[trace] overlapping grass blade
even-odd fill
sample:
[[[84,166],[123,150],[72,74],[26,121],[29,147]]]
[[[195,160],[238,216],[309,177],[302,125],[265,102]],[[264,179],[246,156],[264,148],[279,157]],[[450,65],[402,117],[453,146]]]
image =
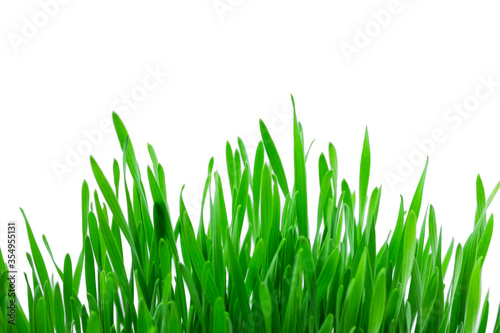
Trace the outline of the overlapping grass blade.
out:
[[[487,198],[481,177],[476,178],[476,213],[471,234],[464,244],[442,244],[443,235],[437,224],[435,206],[429,205],[423,218],[421,212],[424,185],[428,166],[427,160],[409,208],[402,199],[393,231],[384,243],[377,244],[376,230],[382,187],[369,188],[371,158],[369,136],[366,128],[360,162],[359,189],[354,192],[345,178],[338,189],[339,172],[336,148],[330,143],[318,161],[319,192],[314,239],[309,238],[306,164],[311,149],[305,152],[303,127],[298,120],[293,99],[293,188],[289,188],[284,166],[268,128],[260,121],[261,141],[257,143],[252,166],[244,142],[239,137],[236,149],[226,143],[226,160],[229,194],[223,181],[224,175],[214,171],[214,158],[210,160],[202,194],[199,226],[193,225],[181,191],[178,216],[172,216],[168,205],[165,172],[152,145],[147,145],[151,164],[143,179],[128,132],[117,114],[113,114],[113,121],[123,155],[121,165],[114,159],[112,167],[113,181],[109,182],[97,162],[91,157],[90,164],[104,201],[96,190],[91,198],[88,182],[84,182],[81,189],[82,247],[79,257],[73,261],[67,254],[62,267],[58,266],[45,235],[42,240],[57,273],[52,280],[30,225],[24,214],[30,249],[27,258],[32,272],[25,275],[28,294],[28,307],[25,315],[17,297],[13,300],[18,307],[16,331],[7,325],[9,273],[3,254],[0,267],[0,332],[103,332],[259,332],[417,332],[500,332],[500,314],[494,327],[488,327],[489,299],[481,300],[481,270],[493,238],[494,218],[486,212],[500,188],[499,182]],[[78,297],[82,274],[85,280],[86,301],[82,303]],[[451,281],[445,278],[449,266],[453,267]],[[131,264],[124,262],[130,252]]]

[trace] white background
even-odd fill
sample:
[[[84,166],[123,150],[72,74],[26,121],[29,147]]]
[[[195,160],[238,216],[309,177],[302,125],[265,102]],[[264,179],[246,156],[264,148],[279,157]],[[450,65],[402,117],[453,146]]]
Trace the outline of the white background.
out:
[[[446,246],[454,238],[463,245],[474,224],[476,175],[481,174],[488,195],[500,177],[500,135],[499,126],[500,86],[496,86],[466,117],[458,119],[447,110],[465,101],[474,103],[477,90],[485,96],[487,89],[481,85],[481,78],[500,82],[499,5],[497,1],[340,1],[308,1],[208,0],[195,3],[187,1],[53,1],[2,1],[0,5],[0,156],[0,218],[3,234],[10,219],[18,222],[20,271],[30,269],[23,253],[29,250],[25,227],[18,207],[24,208],[39,242],[45,233],[61,266],[66,252],[76,261],[81,245],[81,184],[84,178],[95,189],[87,152],[69,168],[67,164],[68,151],[86,148],[85,132],[102,133],[99,125],[111,119],[111,110],[119,110],[132,138],[140,162],[149,164],[146,143],[153,144],[166,172],[169,203],[176,215],[181,185],[186,184],[184,199],[195,217],[198,194],[203,185],[209,158],[214,155],[217,169],[225,173],[225,144],[228,139],[235,148],[238,135],[250,146],[259,137],[258,120],[262,118],[267,123],[281,155],[290,184],[293,178],[291,103],[290,93],[294,94],[298,116],[304,127],[306,145],[316,138],[308,162],[310,221],[314,221],[318,194],[317,159],[331,140],[338,150],[340,175],[356,190],[364,129],[368,126],[372,151],[371,188],[383,184],[378,230],[379,245],[395,225],[400,193],[408,207],[424,163],[415,163],[410,172],[398,172],[402,162],[424,156],[417,144],[430,138],[441,129],[441,139],[428,153],[430,160],[423,205],[434,204]],[[496,228],[483,271],[483,292],[491,288],[490,322],[495,318],[500,296],[497,282],[500,231]],[[110,178],[113,158],[121,159],[118,141],[113,133],[104,135],[89,147],[92,154]],[[389,10],[393,11],[381,27],[373,14]],[[500,198],[496,199],[488,212],[500,214]],[[157,85],[147,74],[157,69],[161,72]],[[126,107],[126,94],[142,100]],[[388,173],[401,177],[394,187],[388,180]],[[25,296],[24,278],[19,277],[21,297]],[[67,165],[63,175],[54,171],[56,166]],[[348,56],[341,50],[349,48],[358,52]],[[359,30],[372,29],[364,40]],[[142,96],[144,79],[150,89]]]

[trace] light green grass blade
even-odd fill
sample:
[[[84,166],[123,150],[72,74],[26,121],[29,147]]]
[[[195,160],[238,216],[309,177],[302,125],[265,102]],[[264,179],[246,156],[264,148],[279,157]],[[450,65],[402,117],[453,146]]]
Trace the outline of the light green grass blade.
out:
[[[25,221],[30,247],[34,262],[40,282],[40,283],[44,284],[46,282],[50,282],[46,267],[45,262],[42,256],[39,248],[37,244],[30,225],[26,216],[22,208],[21,211]]]
[[[482,227],[486,222],[484,218],[481,213],[485,211],[486,205],[486,198],[484,186],[482,181],[480,175],[478,175],[476,181],[476,190],[477,206],[475,224],[479,223]]]
[[[294,112],[294,171],[295,177],[294,190],[297,191],[297,219],[299,235],[302,236],[308,237],[308,216],[307,197],[306,174],[304,151],[303,142],[300,131],[295,109],[295,104],[292,95],[292,101]]]
[[[179,272],[182,276],[183,279],[187,286],[190,293],[191,299],[194,305],[198,319],[200,322],[203,332],[207,332],[207,329],[201,302],[199,294],[192,276],[184,265],[179,264]],[[217,303],[214,305],[217,306]]]
[[[431,277],[425,288],[423,297],[422,302],[422,324],[424,328],[426,327],[435,303],[437,295],[438,289],[438,283],[440,283],[438,280],[439,277],[437,268],[435,268],[434,272]]]
[[[238,298],[242,314],[243,325],[246,331],[254,332],[254,324],[250,309],[245,287],[244,281],[244,277],[238,262],[236,251],[234,247],[230,238],[229,231],[226,230],[227,234],[226,238],[227,242],[226,246],[227,252],[229,259],[229,272],[232,277]]]
[[[123,154],[121,171],[117,160],[113,160],[113,181],[106,179],[103,171],[91,156],[91,168],[104,199],[95,190],[92,204],[87,181],[81,186],[82,250],[77,260],[66,255],[63,267],[57,265],[47,239],[41,237],[58,273],[50,276],[30,225],[24,213],[31,253],[25,254],[32,272],[25,274],[28,305],[25,316],[18,299],[17,327],[7,326],[7,302],[0,302],[0,332],[103,332],[240,332],[406,332],[425,333],[486,332],[490,299],[481,300],[481,269],[492,239],[494,219],[486,212],[500,188],[500,181],[487,198],[480,176],[476,181],[477,206],[474,229],[464,246],[458,245],[453,259],[454,240],[448,248],[443,248],[442,228],[438,230],[434,206],[427,210],[418,236],[416,230],[421,210],[428,159],[407,212],[402,197],[394,232],[379,246],[375,233],[381,197],[381,187],[375,187],[370,196],[368,191],[371,163],[369,135],[366,129],[361,155],[358,191],[354,192],[344,179],[338,192],[338,161],[335,146],[328,144],[328,157],[322,153],[318,163],[319,193],[314,240],[309,238],[306,166],[312,143],[305,155],[304,130],[298,120],[292,96],[293,111],[294,189],[288,187],[284,166],[266,125],[260,121],[262,140],[258,144],[253,166],[241,137],[235,150],[226,143],[226,162],[231,192],[224,196],[221,175],[213,170],[214,158],[210,160],[201,202],[200,222],[195,233],[181,191],[178,216],[171,216],[167,200],[165,172],[152,145],[147,146],[151,162],[147,169],[147,183],[143,185],[139,165],[128,133],[120,118],[113,113],[113,121]],[[0,300],[9,300],[9,271],[0,250]],[[83,307],[78,295],[83,269],[85,270],[86,303]],[[444,277],[450,265],[454,268],[450,283]],[[122,176],[125,196],[118,200]],[[498,317],[493,333],[500,333],[500,318]],[[124,262],[130,247],[131,263]],[[127,181],[131,174],[133,181],[129,188]]]
[[[64,309],[63,300],[59,283],[57,283],[54,290],[54,303],[55,317],[55,329],[57,333],[61,333],[65,332],[65,327],[64,322],[65,324]]]
[[[321,327],[318,331],[318,333],[331,333],[333,329],[334,321],[333,314],[329,314],[325,319]]]
[[[296,255],[292,276],[291,286],[288,299],[286,303],[286,309],[283,321],[283,332],[291,332],[295,331],[296,327],[297,315],[298,311],[297,296],[297,291],[300,287],[299,284],[301,279],[302,273],[302,249],[299,249]]]
[[[483,258],[479,258],[476,262],[473,269],[470,280],[468,293],[464,327],[466,332],[475,332],[477,328],[478,318],[481,300],[481,273],[483,261]]]
[[[314,241],[314,245],[315,255],[317,256],[318,249],[319,243],[318,245],[319,240],[318,238],[321,225],[323,220],[323,216],[325,211],[325,206],[327,202],[328,197],[331,192],[331,180],[333,175],[333,171],[329,170],[324,176],[321,183],[317,215],[317,223],[316,236]],[[325,223],[326,221],[326,215],[325,217]]]
[[[37,333],[43,333],[48,332],[47,322],[46,303],[44,298],[43,297],[38,300],[38,302],[36,305],[36,315],[35,319],[36,325],[35,325]]]
[[[84,181],[82,187],[82,234],[84,238],[86,234],[87,236],[88,224],[88,215],[90,207],[89,189],[88,185],[86,181]]]
[[[139,310],[138,331],[139,333],[143,333],[156,332],[156,327],[155,327],[153,319],[146,304],[142,299],[139,303]]]
[[[158,177],[159,167],[158,158],[153,146],[152,145],[148,143],[147,145],[149,154],[153,165],[153,169],[155,173],[155,176]]]
[[[85,249],[85,273],[86,287],[87,293],[90,293],[97,300],[97,290],[95,276],[95,269],[94,258],[89,237],[86,236],[84,245]]]
[[[366,268],[367,260],[367,249],[365,248],[361,257],[361,259],[355,275],[354,279],[352,279],[347,290],[345,304],[343,308],[342,318],[341,323],[342,321],[343,332],[349,332],[356,324],[359,310],[361,303],[362,296],[365,283]]]
[[[278,152],[270,134],[266,126],[261,119],[259,122],[262,139],[266,152],[272,167],[273,171],[276,175],[280,186],[284,196],[287,197],[289,194],[289,190],[284,169]]]
[[[330,167],[332,171],[333,169],[333,173],[332,180],[333,178],[334,198],[334,202],[338,201],[337,200],[337,192],[338,172],[338,162],[337,153],[335,147],[332,143],[329,143],[329,155]]]
[[[228,176],[230,185],[230,189],[231,195],[233,192],[234,187],[235,189],[235,185],[236,181],[235,182],[236,174],[235,168],[234,157],[232,152],[232,148],[229,142],[230,141],[227,141],[226,146],[226,161]]]
[[[214,280],[212,275],[208,274],[204,280],[204,276],[205,264],[210,266],[208,262],[206,262],[196,241],[192,227],[187,221],[186,219],[182,219],[182,224],[181,241],[186,244],[194,270],[199,279],[204,282],[203,287],[209,302],[213,306],[215,305],[215,301],[219,294]]]
[[[338,263],[339,258],[339,254],[338,249],[331,252],[322,270],[318,277],[317,284],[318,292],[317,290],[318,305],[326,295],[327,290],[335,275]]]
[[[265,247],[263,239],[259,239],[256,245],[251,259],[248,265],[248,271],[245,283],[245,287],[248,299],[254,287],[255,283],[257,283],[260,269],[262,265],[263,259],[265,255]]]
[[[84,248],[82,247],[77,264],[75,268],[73,279],[73,289],[76,294],[78,293],[80,285],[84,262]]]
[[[416,216],[412,210],[406,222],[405,227],[403,234],[403,245],[401,255],[401,262],[402,266],[401,271],[401,284],[405,289],[412,270],[413,264],[415,251],[416,241],[415,234],[416,236]]]
[[[494,223],[493,216],[493,214],[489,219],[483,234],[479,242],[479,243],[476,256],[485,258],[491,241],[493,230]]]
[[[218,297],[215,302],[214,311],[213,328],[212,332],[215,333],[225,333],[226,331],[226,323],[225,310],[224,303],[222,299],[223,298]]]
[[[415,215],[416,219],[418,219],[419,214],[421,206],[424,187],[424,186],[427,170],[429,160],[428,157],[423,171],[416,190],[410,206],[408,217],[412,211]]]
[[[316,331],[319,329],[319,320],[317,304],[318,295],[317,286],[317,282],[315,270],[315,265],[309,241],[304,237],[300,237],[297,245],[302,249],[303,263],[303,269],[305,280],[305,286],[306,286],[309,298],[310,306],[309,308],[314,318],[314,327]]]
[[[265,332],[270,333],[272,332],[272,313],[273,307],[270,293],[267,287],[264,283],[261,283],[259,289],[259,299],[264,321],[265,328]]]
[[[102,171],[92,156],[91,159],[91,164],[94,175],[103,195],[111,210],[126,239],[133,249],[135,246],[131,233],[117,199],[112,189],[104,175]]]
[[[384,312],[385,308],[386,296],[386,272],[383,268],[378,274],[376,280],[372,300],[370,306],[370,314],[367,333],[375,333],[379,332],[383,319]]]
[[[248,167],[250,172],[250,165],[251,166],[247,152],[245,145],[243,141],[239,136],[238,138],[238,145],[241,155],[242,161],[243,159],[244,167]],[[250,179],[252,179],[251,171],[250,174]]]
[[[118,247],[109,227],[106,223],[101,223],[99,231],[103,238],[108,252],[109,258],[117,276],[122,291],[127,301],[133,304],[133,297],[131,292],[128,286],[128,282],[123,260],[119,252]]]
[[[82,332],[81,327],[81,321],[80,319],[81,309],[79,305],[75,299],[72,296],[70,300],[71,304],[73,317],[74,326],[76,330],[76,333],[80,333]]]
[[[62,272],[56,263],[51,249],[49,244],[45,236],[46,235],[42,235],[42,239],[44,243],[48,253],[51,258],[54,265],[55,266],[60,278],[63,279],[63,274]]]
[[[485,215],[486,217],[486,212],[490,205],[494,199],[497,193],[500,189],[500,183],[499,181],[493,190],[490,194],[488,198],[485,206],[481,214],[480,213],[480,218],[483,218]]]
[[[371,157],[370,150],[369,138],[368,134],[368,130],[366,127],[365,131],[365,135],[362,152],[360,166],[359,189],[360,196],[359,203],[359,222],[361,226],[364,220],[364,215],[367,199],[368,187],[370,172]]]
[[[264,147],[262,141],[260,141],[257,147],[255,156],[254,165],[253,179],[252,186],[253,197],[254,219],[255,220],[254,227],[254,241],[258,234],[259,229],[259,225],[258,221],[260,221],[259,214],[260,201],[261,183],[262,171],[264,163]]]

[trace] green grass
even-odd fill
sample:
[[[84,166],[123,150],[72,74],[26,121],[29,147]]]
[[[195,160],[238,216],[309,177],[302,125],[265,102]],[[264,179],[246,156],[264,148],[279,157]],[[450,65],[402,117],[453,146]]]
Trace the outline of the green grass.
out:
[[[427,164],[409,206],[401,200],[398,217],[393,231],[383,244],[376,244],[376,227],[382,187],[375,187],[369,194],[370,152],[368,132],[365,133],[360,165],[359,189],[352,189],[345,180],[339,181],[337,154],[332,143],[318,161],[320,192],[315,222],[309,219],[308,209],[316,209],[307,194],[306,165],[313,167],[305,151],[304,133],[294,111],[293,145],[294,149],[294,183],[288,183],[278,151],[264,123],[260,122],[262,139],[257,148],[254,161],[249,161],[244,144],[239,138],[236,150],[227,142],[226,157],[231,200],[225,201],[220,175],[213,171],[213,158],[209,163],[200,216],[196,231],[180,194],[179,216],[172,216],[168,205],[164,171],[152,146],[147,145],[152,160],[145,176],[141,174],[132,143],[122,121],[113,113],[113,120],[124,158],[113,163],[113,180],[108,180],[95,160],[91,157],[91,167],[100,190],[92,195],[86,182],[82,185],[82,249],[79,258],[65,257],[64,263],[55,263],[47,240],[43,236],[44,255],[24,214],[31,252],[26,254],[32,270],[24,275],[28,292],[28,307],[23,310],[17,300],[17,327],[7,324],[8,271],[3,258],[0,262],[0,332],[248,332],[409,332],[414,328],[415,332],[485,332],[489,313],[488,298],[481,300],[481,271],[493,232],[493,216],[485,213],[500,185],[486,198],[481,178],[477,177],[477,210],[471,233],[464,245],[443,247],[441,230],[437,227],[434,207],[422,208],[422,200]],[[496,327],[488,327],[488,331],[500,332],[500,320],[497,314]],[[48,257],[57,273],[49,277]],[[310,224],[316,224],[315,235],[308,234]],[[80,300],[78,296],[84,286],[87,296]],[[452,279],[449,285],[444,284],[446,273]],[[124,255],[131,258],[131,265],[124,263]],[[417,221],[422,221],[421,230],[417,231]]]

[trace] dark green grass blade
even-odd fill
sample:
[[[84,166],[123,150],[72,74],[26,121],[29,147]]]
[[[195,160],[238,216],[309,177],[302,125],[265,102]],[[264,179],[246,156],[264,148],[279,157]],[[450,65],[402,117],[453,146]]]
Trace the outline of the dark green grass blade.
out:
[[[488,321],[489,307],[489,290],[484,301],[481,317],[479,324],[478,331],[478,333],[485,333],[486,331]]]
[[[97,290],[95,276],[95,265],[94,258],[90,241],[88,235],[85,239],[84,247],[85,251],[85,273],[86,287],[87,293],[90,293],[97,300]]]
[[[63,286],[64,306],[66,318],[66,329],[71,326],[72,318],[71,297],[73,293],[72,270],[71,258],[68,253],[65,258],[64,265],[64,279]]]

